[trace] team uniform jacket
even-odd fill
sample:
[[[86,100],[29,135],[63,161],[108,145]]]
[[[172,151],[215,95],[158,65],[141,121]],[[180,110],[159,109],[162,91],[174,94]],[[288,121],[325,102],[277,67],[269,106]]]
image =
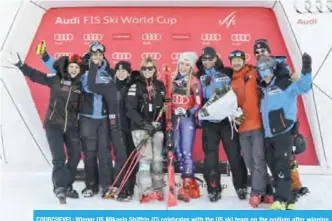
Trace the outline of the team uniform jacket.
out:
[[[106,107],[103,103],[103,99],[102,95],[96,93],[92,93],[88,88],[87,83],[88,80],[87,73],[81,76],[81,80],[83,91],[80,110],[79,114],[90,118],[97,119],[101,119],[106,117],[107,113]],[[109,77],[113,76],[113,71],[106,60],[104,60],[101,67],[99,68],[99,72],[98,76],[100,77],[100,81],[107,82]],[[47,56],[42,57],[43,62],[50,72],[54,72],[53,66],[54,60],[52,57],[47,54]],[[89,66],[89,60],[85,54],[84,59],[86,63],[87,69]]]
[[[73,129],[78,129],[78,120],[79,104],[81,96],[81,90],[80,75],[74,79],[70,79],[69,74],[58,70],[56,73],[46,74],[32,68],[25,63],[20,69],[25,76],[29,77],[32,81],[42,85],[48,86],[50,89],[50,95],[48,108],[46,117],[44,121],[44,126],[48,125],[52,125],[62,127],[64,132]],[[64,63],[60,63],[64,60],[60,58],[57,62],[61,65],[64,65]],[[63,70],[65,68],[60,68]]]
[[[125,103],[126,105],[126,113],[131,121],[131,130],[142,130],[144,125],[147,123],[150,124],[155,121],[160,112],[164,105],[165,99],[165,87],[162,81],[156,80],[152,80],[151,85],[148,85],[145,79],[141,77],[135,80],[131,85],[128,91]],[[150,86],[150,94],[148,90]]]
[[[172,107],[173,111],[178,108],[183,108],[187,110],[192,114],[194,114],[198,111],[201,106],[202,102],[201,99],[201,86],[199,81],[196,76],[192,76],[190,80],[188,76],[183,77],[179,73],[174,80],[173,82],[172,89]],[[189,82],[190,85],[189,92],[187,87]]]

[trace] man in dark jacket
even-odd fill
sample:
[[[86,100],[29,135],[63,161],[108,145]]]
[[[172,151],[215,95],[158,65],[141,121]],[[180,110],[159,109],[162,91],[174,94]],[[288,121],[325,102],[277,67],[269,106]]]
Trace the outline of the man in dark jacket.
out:
[[[81,56],[75,55],[69,57],[65,56],[61,57],[54,63],[53,67],[56,72],[51,74],[45,74],[28,66],[22,62],[18,54],[10,54],[8,59],[11,63],[20,68],[23,74],[29,77],[33,82],[50,87],[50,96],[47,114],[44,123],[46,134],[52,155],[52,162],[53,166],[52,179],[54,187],[54,194],[60,199],[61,203],[65,203],[66,197],[74,198],[78,198],[78,193],[73,189],[72,184],[74,183],[77,167],[80,159],[81,147],[79,138],[78,119],[79,104],[81,93],[80,75],[84,72],[84,67]],[[64,143],[67,148],[68,161],[66,163],[66,157],[64,149]]]
[[[233,179],[233,183],[236,190],[237,194],[240,199],[246,199],[247,191],[247,170],[240,152],[239,134],[231,128],[231,124],[228,119],[220,121],[202,121],[202,134],[203,148],[205,155],[205,166],[204,177],[207,183],[208,187],[209,198],[211,202],[218,201],[221,197],[221,189],[219,165],[219,145],[221,140],[230,164]],[[223,63],[217,55],[215,49],[210,47],[203,48],[202,54],[197,62],[198,74],[201,82],[203,95],[203,105],[211,98],[217,88],[221,88],[230,84],[232,77],[232,69],[224,67]]]
[[[129,126],[129,121],[125,113],[125,97],[129,89],[130,81],[129,73],[131,73],[131,64],[126,61],[121,61],[116,64],[114,78],[107,82],[98,82],[97,73],[97,61],[92,59],[90,66],[88,77],[88,86],[89,90],[102,95],[104,97],[109,113],[110,136],[113,144],[115,156],[114,175],[113,179],[120,175],[120,177],[114,185],[115,189],[103,193],[104,197],[114,196],[120,201],[132,198],[135,183],[133,175],[127,182],[129,183],[124,186],[130,188],[125,188],[116,196],[111,194],[117,192],[117,190],[120,186],[124,173],[119,174],[124,165],[127,158],[127,154],[134,150],[134,146]]]
[[[80,132],[83,147],[84,157],[85,182],[86,186],[82,191],[83,197],[91,197],[99,192],[99,184],[102,189],[105,189],[109,182],[109,171],[107,171],[108,165],[103,165],[103,163],[108,161],[106,153],[109,149],[108,127],[107,112],[102,95],[90,92],[87,86],[87,73],[85,73],[81,79],[83,90],[83,94],[80,106],[79,120]],[[98,71],[99,81],[108,81],[113,72],[104,56],[105,50],[105,46],[98,42],[95,42],[90,45],[89,53],[85,54],[83,58],[86,68],[88,68],[90,58],[98,60]],[[40,54],[43,61],[47,68],[51,71],[53,71],[52,66],[54,62],[53,58],[44,50]],[[38,49],[42,46],[38,45],[37,50],[39,53]],[[99,159],[99,167],[98,163],[97,159]]]

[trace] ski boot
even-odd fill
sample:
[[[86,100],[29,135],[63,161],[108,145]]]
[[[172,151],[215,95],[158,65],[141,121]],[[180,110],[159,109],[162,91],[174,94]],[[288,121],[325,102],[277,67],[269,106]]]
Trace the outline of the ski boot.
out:
[[[79,197],[79,196],[78,192],[74,189],[72,188],[74,187],[69,187],[68,189],[67,187],[66,193],[66,197],[74,199],[78,199]]]
[[[156,200],[160,201],[164,201],[164,193],[161,191],[156,191],[154,192]]]
[[[114,188],[109,188],[105,189],[105,192],[103,194],[103,198],[106,199],[115,199],[119,196],[117,194],[118,188],[116,187],[112,187]]]
[[[286,210],[286,203],[284,202],[278,201],[274,201],[270,207],[268,208],[271,210]]]
[[[302,187],[298,189],[298,198],[307,194],[310,193],[309,189],[306,187]]]
[[[261,203],[268,204],[272,204],[274,201],[274,196],[272,195],[265,195],[261,197]]]
[[[247,190],[246,188],[241,188],[236,190],[237,195],[240,200],[245,200],[247,197],[247,193],[248,195]]]
[[[217,173],[213,171],[212,172],[208,174],[204,174],[204,177],[207,181],[208,187],[207,185],[208,197],[210,201],[211,202],[216,202],[221,199],[222,196],[221,195],[222,190],[220,184],[220,174]]]
[[[128,190],[127,193],[127,200],[130,201],[133,199],[134,194],[134,190]]]
[[[252,194],[252,195],[249,200],[249,204],[250,204],[252,208],[257,208],[259,205],[261,201],[261,197],[262,198],[259,194]]]
[[[143,194],[141,197],[140,202],[141,204],[150,202],[151,201],[157,200],[157,194],[156,196],[155,192],[149,192],[151,193]]]
[[[92,186],[86,186],[82,191],[82,193],[83,197],[88,198],[90,198],[97,194],[98,194],[99,190],[99,187],[94,185],[90,185]]]
[[[55,188],[54,192],[60,203],[61,204],[66,204],[66,189],[62,187],[59,187]]]
[[[129,200],[128,201],[128,196],[127,191],[123,191],[125,190],[121,191],[116,197],[116,200],[120,202],[128,202]]]

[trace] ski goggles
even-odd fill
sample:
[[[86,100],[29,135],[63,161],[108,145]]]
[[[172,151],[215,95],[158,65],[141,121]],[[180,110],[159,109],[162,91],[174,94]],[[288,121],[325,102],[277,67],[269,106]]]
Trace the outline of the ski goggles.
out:
[[[90,52],[96,52],[98,51],[104,53],[105,51],[105,49],[103,45],[98,42],[95,42],[91,44],[90,48]]]
[[[237,58],[241,58],[245,59],[245,54],[244,53],[240,51],[238,51],[230,53],[229,58],[230,59]]]

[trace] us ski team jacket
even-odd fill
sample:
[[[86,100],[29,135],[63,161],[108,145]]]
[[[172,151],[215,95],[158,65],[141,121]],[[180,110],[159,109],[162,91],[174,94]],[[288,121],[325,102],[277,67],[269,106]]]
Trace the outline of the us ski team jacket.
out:
[[[265,137],[270,138],[289,131],[292,129],[294,124],[297,120],[297,96],[306,93],[311,89],[312,77],[311,73],[302,73],[300,79],[294,82],[288,77],[281,77],[277,76],[273,78],[270,84],[266,86],[261,83],[259,84],[262,94],[262,98],[260,102],[260,108]]]
[[[107,113],[106,108],[103,102],[103,96],[99,94],[91,92],[88,88],[87,82],[88,80],[87,73],[89,72],[86,72],[83,76],[82,74],[81,81],[83,90],[83,94],[81,99],[81,105],[79,113],[80,115],[95,119],[102,119],[106,117]],[[106,83],[110,75],[112,75],[112,71],[109,66],[105,59],[102,65],[98,70],[100,78],[100,81],[105,81]],[[54,72],[53,66],[54,62],[54,58],[47,54],[47,55],[42,57],[44,64],[48,69],[49,71]]]

